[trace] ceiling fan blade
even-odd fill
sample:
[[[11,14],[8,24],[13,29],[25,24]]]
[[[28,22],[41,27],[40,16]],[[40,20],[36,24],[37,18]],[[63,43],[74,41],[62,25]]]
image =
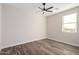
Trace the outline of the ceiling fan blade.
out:
[[[42,10],[44,10],[40,7],[37,7]]]
[[[49,7],[48,9],[47,7],[47,10],[50,9],[54,8],[53,7]]]

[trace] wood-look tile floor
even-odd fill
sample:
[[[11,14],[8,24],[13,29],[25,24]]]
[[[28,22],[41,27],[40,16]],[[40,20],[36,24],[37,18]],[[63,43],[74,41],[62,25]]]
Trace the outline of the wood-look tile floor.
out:
[[[10,51],[9,54],[10,55],[79,55],[79,47],[72,46],[67,44],[61,43],[53,40],[47,39],[42,39],[44,40],[40,40],[32,42],[19,45],[16,46],[3,49],[2,50],[3,52],[7,52]]]

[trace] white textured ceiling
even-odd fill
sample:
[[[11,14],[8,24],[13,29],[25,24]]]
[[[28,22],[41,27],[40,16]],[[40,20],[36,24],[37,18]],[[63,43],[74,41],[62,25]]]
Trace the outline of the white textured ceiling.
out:
[[[46,8],[47,8],[51,6],[55,7],[52,9],[50,9],[54,12],[48,13],[48,12],[44,14],[46,16],[53,15],[60,12],[73,8],[79,6],[79,4],[77,3],[46,3]],[[40,3],[18,3],[14,4],[8,4],[22,9],[25,9],[30,8],[28,9],[34,10],[35,13],[40,13],[41,14],[40,10],[41,11],[42,10],[38,9],[38,7],[42,7],[42,4]],[[59,9],[56,9],[57,8]]]

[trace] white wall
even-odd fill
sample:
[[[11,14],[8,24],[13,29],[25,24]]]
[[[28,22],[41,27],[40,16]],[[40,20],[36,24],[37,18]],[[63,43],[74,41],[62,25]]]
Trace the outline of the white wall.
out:
[[[1,50],[1,46],[2,34],[2,19],[1,15],[2,11],[1,8],[2,10],[1,5],[0,3],[0,48]]]
[[[49,39],[51,39],[55,40],[69,44],[77,46],[79,46],[79,7],[77,7],[72,9],[56,14],[51,16],[48,16],[47,19],[47,35]],[[63,33],[62,30],[62,16],[67,14],[74,13],[75,11],[78,15],[77,20],[78,21],[77,24],[77,28],[78,32],[76,33]]]
[[[24,11],[25,7],[24,9],[21,9],[17,7],[11,5],[5,4],[3,4],[2,9],[2,30],[3,28],[2,33],[2,48],[3,48],[15,45],[25,43],[32,41],[46,38],[46,21],[44,16],[40,15],[39,15],[36,13],[32,12],[32,10],[28,8],[29,6],[26,7],[26,11],[25,9]]]

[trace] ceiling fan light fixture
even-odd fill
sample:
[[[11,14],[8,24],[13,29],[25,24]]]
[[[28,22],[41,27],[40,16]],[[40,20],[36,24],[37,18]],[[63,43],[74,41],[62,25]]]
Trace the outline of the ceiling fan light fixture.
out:
[[[42,11],[45,13],[47,11]]]

